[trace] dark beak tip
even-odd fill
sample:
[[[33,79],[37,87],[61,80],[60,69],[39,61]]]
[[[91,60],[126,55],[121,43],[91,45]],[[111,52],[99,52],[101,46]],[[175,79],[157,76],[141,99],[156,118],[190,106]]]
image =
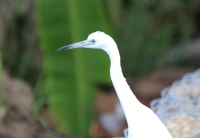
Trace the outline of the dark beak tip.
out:
[[[71,46],[67,45],[69,46],[64,46],[57,49],[57,51],[61,51],[71,49],[72,46]]]
[[[63,47],[59,48],[56,50],[59,51],[67,50],[67,48]]]

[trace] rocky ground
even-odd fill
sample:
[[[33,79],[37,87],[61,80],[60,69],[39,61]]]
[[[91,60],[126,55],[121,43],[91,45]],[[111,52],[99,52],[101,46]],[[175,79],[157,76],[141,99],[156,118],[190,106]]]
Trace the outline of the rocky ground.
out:
[[[8,74],[9,73],[4,72],[2,76],[2,99],[0,105],[0,138],[53,138],[51,137],[60,138],[71,138],[68,135],[60,133],[56,131],[55,127],[49,124],[44,117],[33,111],[33,106],[34,102],[33,91],[31,87],[25,82],[19,79],[11,79]]]

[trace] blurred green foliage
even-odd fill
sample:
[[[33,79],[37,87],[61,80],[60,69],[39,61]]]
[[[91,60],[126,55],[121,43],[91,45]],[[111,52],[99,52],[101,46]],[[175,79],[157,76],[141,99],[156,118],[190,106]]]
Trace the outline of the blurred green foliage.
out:
[[[2,54],[0,52],[0,82],[2,82],[2,76],[3,71],[2,58]],[[2,83],[0,85],[0,106],[2,106]]]
[[[102,51],[94,50],[78,49],[67,51],[58,52],[56,49],[64,45],[83,40],[85,40],[90,33],[95,31],[100,30],[112,35],[112,28],[110,25],[109,21],[106,21],[106,17],[103,9],[105,5],[103,6],[100,0],[91,0],[83,1],[75,0],[71,1],[65,0],[38,0],[34,2],[37,14],[37,20],[39,27],[39,31],[43,56],[44,81],[45,81],[44,91],[48,96],[48,104],[52,113],[56,119],[56,123],[62,131],[67,131],[70,133],[83,138],[89,137],[88,131],[92,116],[91,110],[95,92],[94,83],[97,82],[109,82],[109,60],[106,54]]]
[[[129,4],[124,3],[124,4],[119,11],[119,16],[116,24],[117,28],[117,40],[119,47],[122,59],[122,64],[124,73],[131,75],[135,77],[140,77],[145,75],[149,73],[157,68],[161,68],[167,64],[158,65],[157,60],[161,58],[169,49],[173,49],[175,44],[181,44],[191,39],[198,35],[195,29],[195,25],[194,14],[197,7],[200,1],[196,0],[184,1],[186,0],[161,0],[163,1],[155,0],[133,1],[129,0]]]
[[[37,50],[37,42],[35,30],[36,30],[35,25],[33,21],[33,12],[30,4],[27,4],[27,1],[23,0],[16,2],[4,1],[0,1],[0,34],[2,35],[0,40],[2,55],[3,62],[4,64],[4,68],[6,68],[13,77],[17,77],[22,78],[29,82],[30,84],[34,86],[37,80],[40,69],[40,65],[36,59],[39,54]]]

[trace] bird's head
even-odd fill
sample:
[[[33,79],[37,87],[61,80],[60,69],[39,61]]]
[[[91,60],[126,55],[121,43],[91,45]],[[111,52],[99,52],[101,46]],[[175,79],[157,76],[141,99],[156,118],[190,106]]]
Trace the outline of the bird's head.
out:
[[[62,47],[56,50],[58,50],[58,51],[71,49],[80,48],[88,48],[97,49],[101,49],[107,52],[111,49],[114,44],[114,46],[116,45],[113,39],[108,35],[102,32],[98,31],[93,33],[88,36],[87,40],[86,40],[79,42],[67,45]]]

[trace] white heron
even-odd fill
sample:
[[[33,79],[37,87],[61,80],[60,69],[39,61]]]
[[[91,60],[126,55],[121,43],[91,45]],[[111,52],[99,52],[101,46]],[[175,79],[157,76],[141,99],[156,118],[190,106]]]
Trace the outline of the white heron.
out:
[[[79,48],[84,48],[101,49],[105,51],[109,56],[111,64],[110,69],[110,73],[111,79],[119,99],[125,114],[126,120],[127,118],[128,128],[128,132],[129,133],[125,134],[127,138],[172,138],[172,137],[166,128],[156,115],[154,113],[152,110],[140,103],[131,90],[124,77],[121,69],[120,60],[120,55],[116,44],[114,40],[108,35],[102,32],[98,31],[93,33],[88,36],[87,40],[67,45],[62,47],[58,49],[58,51]]]

